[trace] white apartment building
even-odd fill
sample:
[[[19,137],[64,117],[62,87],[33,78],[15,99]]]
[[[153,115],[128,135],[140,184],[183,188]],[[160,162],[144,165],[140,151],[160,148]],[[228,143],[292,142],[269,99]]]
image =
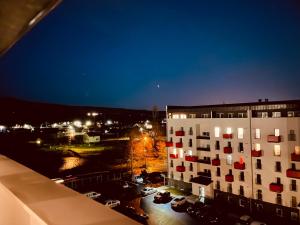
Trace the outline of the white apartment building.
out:
[[[259,102],[239,104],[232,104],[197,106],[167,106],[167,140],[166,145],[168,149],[168,167],[169,185],[189,191],[203,199],[208,198],[221,199],[256,213],[265,213],[295,221],[299,221],[300,183],[300,100],[270,102],[266,99],[263,103],[260,99]]]

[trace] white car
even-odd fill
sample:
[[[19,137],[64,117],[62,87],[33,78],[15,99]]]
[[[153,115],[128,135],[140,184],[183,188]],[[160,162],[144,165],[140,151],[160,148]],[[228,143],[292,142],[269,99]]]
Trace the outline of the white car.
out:
[[[54,181],[56,183],[60,183],[60,184],[64,183],[64,179],[60,178],[54,178],[50,180]]]
[[[176,198],[172,200],[171,205],[171,207],[175,209],[175,208],[178,209],[176,208],[181,208],[187,205],[187,202],[186,197],[182,196],[180,196],[176,197]]]
[[[157,189],[156,188],[146,187],[141,190],[141,194],[142,196],[146,196],[157,192]]]
[[[106,201],[105,202],[105,206],[108,207],[112,208],[116,207],[120,205],[120,201],[118,200],[108,200]]]
[[[92,199],[96,199],[100,197],[101,195],[102,194],[93,191],[92,192],[88,192],[84,194],[86,196]]]
[[[143,182],[143,178],[140,176],[134,176],[133,179],[134,182],[142,184]]]

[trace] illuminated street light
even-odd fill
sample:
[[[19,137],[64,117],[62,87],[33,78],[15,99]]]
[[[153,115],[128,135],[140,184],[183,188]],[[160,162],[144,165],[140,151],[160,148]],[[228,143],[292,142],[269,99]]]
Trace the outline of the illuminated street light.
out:
[[[36,141],[36,144],[39,145],[40,145],[42,141],[39,137]]]
[[[77,120],[73,122],[74,126],[78,127],[78,128],[82,127],[82,122],[78,120]]]
[[[87,126],[91,126],[92,124],[93,123],[89,120],[87,121],[86,121],[85,125]]]

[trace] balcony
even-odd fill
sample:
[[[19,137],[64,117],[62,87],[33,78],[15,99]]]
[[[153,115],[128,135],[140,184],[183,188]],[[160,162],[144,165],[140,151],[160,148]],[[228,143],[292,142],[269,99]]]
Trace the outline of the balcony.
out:
[[[211,160],[209,159],[198,159],[198,163],[209,164],[211,164]]]
[[[175,134],[177,136],[185,136],[185,132],[183,131],[176,131]]]
[[[234,169],[243,170],[245,170],[245,163],[235,162],[234,163]]]
[[[210,136],[200,135],[199,135],[195,138],[200,139],[204,139],[209,140],[210,138]]]
[[[206,146],[208,147],[197,147],[197,150],[202,151],[210,151],[210,146]]]
[[[227,154],[231,154],[232,152],[232,147],[224,147],[224,153]]]
[[[185,160],[188,161],[193,162],[197,162],[198,160],[198,156],[191,155],[193,156],[185,156]]]
[[[291,169],[287,169],[286,174],[287,177],[291,178],[300,179],[300,170]]]
[[[223,134],[223,138],[226,139],[232,139],[233,138],[233,134]]]
[[[168,147],[173,147],[173,142],[168,141],[170,142],[165,142],[167,148]]]
[[[173,159],[178,159],[178,154],[170,154],[170,158]]]
[[[0,193],[1,203],[1,209],[0,224],[7,225],[20,224],[24,225],[67,224],[77,225],[92,224],[106,224],[115,225],[120,224],[137,225],[138,223],[114,210],[108,208],[61,184],[56,183],[42,175],[4,156],[0,155],[0,167],[1,187]]]
[[[176,144],[176,148],[182,148],[183,146],[183,142],[177,142]]]
[[[269,190],[273,192],[281,193],[283,190],[283,185],[278,183],[271,183],[269,186]]]
[[[213,166],[220,166],[220,159],[213,159],[211,162]]]
[[[190,182],[199,184],[207,186],[208,185],[212,183],[212,181],[210,177],[198,176],[200,177],[195,177],[190,180]]]
[[[281,142],[281,136],[269,135],[267,137],[267,141],[271,143],[277,143]]]
[[[300,154],[292,153],[291,156],[291,160],[294,161],[300,162]]]
[[[225,181],[228,182],[233,182],[234,180],[234,176],[232,174],[229,174],[225,175]]]
[[[251,156],[254,157],[261,157],[262,155],[262,150],[256,151],[258,150],[251,150]]]
[[[179,172],[185,172],[185,167],[183,166],[176,166],[176,171]]]

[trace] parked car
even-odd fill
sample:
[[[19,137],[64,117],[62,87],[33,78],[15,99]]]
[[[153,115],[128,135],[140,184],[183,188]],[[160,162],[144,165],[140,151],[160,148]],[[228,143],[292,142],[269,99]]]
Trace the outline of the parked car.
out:
[[[143,178],[140,176],[134,176],[133,178],[133,182],[139,183],[142,184],[143,182]]]
[[[236,224],[246,225],[250,225],[253,220],[253,218],[251,216],[247,215],[242,215],[239,219],[239,220]]]
[[[140,214],[137,213],[134,207],[128,206],[125,207],[118,210],[118,211],[131,218],[143,224],[147,224],[147,219],[149,218],[147,214],[144,213]]]
[[[54,178],[50,180],[54,181],[56,183],[64,183],[64,179],[60,178]]]
[[[205,206],[205,204],[199,201],[196,202],[188,207],[187,209],[187,213],[191,216],[194,216],[192,217],[196,216],[196,212],[200,210],[201,208]]]
[[[201,221],[207,221],[208,219],[208,217],[210,213],[210,211],[212,207],[211,205],[205,205],[200,209],[195,212],[195,214],[196,218]]]
[[[118,200],[106,200],[105,202],[105,206],[112,208],[116,207],[120,205],[120,201]]]
[[[172,208],[175,209],[182,209],[186,207],[187,205],[187,201],[185,197],[183,196],[179,196],[172,200],[171,205]]]
[[[97,192],[92,191],[90,192],[84,193],[84,195],[92,199],[96,199],[100,197],[101,195],[101,194]]]
[[[126,189],[130,187],[129,186],[128,182],[124,182],[122,185],[122,188]]]
[[[163,203],[168,202],[171,198],[170,192],[166,191],[160,191],[159,193],[158,191],[154,197],[154,202],[159,203]]]
[[[142,196],[146,196],[157,192],[157,189],[156,188],[146,187],[141,190],[141,194]]]

